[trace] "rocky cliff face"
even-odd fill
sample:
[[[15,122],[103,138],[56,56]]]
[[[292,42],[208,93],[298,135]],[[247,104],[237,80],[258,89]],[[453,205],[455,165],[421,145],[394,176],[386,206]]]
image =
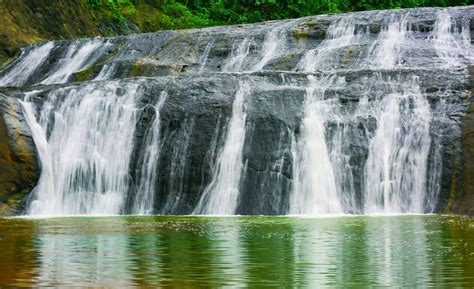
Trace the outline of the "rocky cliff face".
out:
[[[26,198],[36,184],[39,174],[39,165],[36,150],[31,135],[30,130],[23,117],[21,108],[17,100],[0,93],[0,192],[0,215],[6,215],[19,214],[24,209]]]
[[[469,66],[470,86],[471,102],[462,122],[462,188],[459,194],[457,194],[456,198],[453,202],[453,208],[452,212],[457,214],[474,215],[474,148],[474,104],[472,101],[472,97],[474,94],[474,66]]]
[[[112,38],[86,39],[48,43],[28,48],[20,57],[0,73],[0,84],[9,101],[18,102],[30,128],[41,160],[42,174],[26,211],[33,214],[149,214],[300,214],[468,212],[461,209],[469,200],[469,157],[462,168],[462,145],[468,146],[469,115],[462,129],[462,121],[471,102],[469,67],[474,58],[471,40],[474,20],[474,7],[447,9],[420,9],[317,16],[293,20],[195,30],[169,31]],[[26,197],[18,192],[17,199]]]

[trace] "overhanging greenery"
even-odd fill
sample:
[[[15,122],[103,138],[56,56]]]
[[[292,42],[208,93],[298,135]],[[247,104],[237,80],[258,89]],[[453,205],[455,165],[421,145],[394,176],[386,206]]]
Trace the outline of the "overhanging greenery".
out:
[[[249,23],[271,20],[292,18],[296,18],[311,15],[382,9],[393,9],[423,7],[439,7],[468,5],[471,0],[333,0],[84,0],[93,11],[111,20],[119,22],[130,21],[138,26],[143,31],[153,31],[165,29],[172,29],[195,28],[219,25]]]

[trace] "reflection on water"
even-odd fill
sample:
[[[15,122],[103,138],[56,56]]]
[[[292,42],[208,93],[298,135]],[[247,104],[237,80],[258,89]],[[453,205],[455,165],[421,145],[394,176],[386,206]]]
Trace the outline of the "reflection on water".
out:
[[[142,286],[208,287],[235,286],[332,287],[362,286],[437,287],[474,287],[474,220],[469,218],[430,216],[399,216],[395,217],[348,217],[321,219],[274,217],[245,217],[223,218],[185,217],[56,218],[52,219],[0,219],[0,286]]]

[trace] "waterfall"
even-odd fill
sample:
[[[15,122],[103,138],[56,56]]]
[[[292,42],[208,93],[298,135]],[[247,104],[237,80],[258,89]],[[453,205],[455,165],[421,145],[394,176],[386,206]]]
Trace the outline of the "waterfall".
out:
[[[25,52],[26,55],[20,59],[18,63],[10,70],[0,78],[0,86],[19,86],[25,84],[32,75],[37,68],[46,60],[49,55],[50,51],[54,48],[54,44],[51,42],[49,42],[44,44],[37,46]]]
[[[431,140],[429,132],[431,117],[429,104],[420,91],[416,79],[411,81],[403,79],[404,84],[403,91],[399,93],[390,93],[381,101],[377,118],[377,131],[370,143],[366,174],[366,192],[365,209],[366,213],[423,213],[426,193],[427,159]]]
[[[216,215],[249,214],[392,214],[441,212],[450,196],[449,186],[458,164],[454,158],[460,148],[461,123],[469,101],[468,65],[474,64],[472,33],[473,6],[468,8],[395,10],[318,16],[286,21],[175,32],[170,31],[105,39],[86,39],[47,43],[29,48],[0,74],[1,93],[12,98],[24,97],[20,102],[25,120],[30,128],[41,165],[41,174],[36,187],[29,195],[27,213],[34,215],[147,214],[193,214]]]
[[[93,41],[89,41],[83,44],[79,43],[72,43],[68,49],[64,59],[61,60],[58,67],[59,68],[40,83],[45,84],[50,84],[63,83],[67,82],[70,76],[74,73],[88,68],[88,65],[94,61],[100,54],[98,52],[105,50],[110,45],[99,40],[95,40]]]
[[[325,92],[339,82],[335,77],[326,77],[319,80],[309,76],[309,84],[306,90],[306,98],[304,104],[304,110],[300,136],[293,140],[293,188],[290,197],[289,214],[337,214],[344,213],[340,196],[343,192],[338,192],[335,173],[341,173],[337,175],[339,182],[343,179],[342,175],[350,172],[342,172],[332,163],[333,159],[341,158],[338,153],[336,157],[332,157],[326,142],[326,122],[334,105],[330,100],[325,99]],[[302,58],[297,67],[301,70],[311,72],[317,70],[331,70],[335,68],[335,52],[351,44],[355,36],[355,24],[350,18],[333,23],[328,29],[328,39],[323,41],[317,48],[308,51]]]
[[[234,45],[230,57],[222,69],[223,72],[237,72],[241,71],[244,67],[245,62],[246,58],[249,53],[251,42],[251,40],[247,38],[244,38],[238,45]]]
[[[324,93],[327,89],[336,89],[339,85],[333,76],[317,82],[310,80],[310,90],[307,94],[300,136],[294,142],[294,184],[290,202],[290,214],[321,214],[351,212],[358,211],[354,195],[354,177],[351,170],[350,160],[343,150],[343,138],[348,136],[347,125],[361,118],[375,117],[377,128],[375,133],[369,141],[368,158],[365,165],[364,186],[365,194],[364,213],[421,213],[425,211],[427,189],[428,155],[431,143],[430,131],[431,115],[429,103],[421,91],[417,80],[409,77],[390,78],[387,83],[388,87],[377,102],[371,102],[369,112],[362,113],[361,107],[353,116],[346,116],[340,110],[338,103],[325,98]],[[407,14],[390,18],[383,26],[376,40],[368,47],[367,62],[372,69],[391,69],[403,65],[404,53],[403,46],[408,44],[411,40],[408,29]],[[334,73],[339,64],[335,61],[339,50],[350,45],[363,36],[355,33],[354,24],[349,17],[329,26],[328,37],[316,48],[307,52],[299,63],[298,68],[306,71],[327,70]],[[333,137],[328,139],[325,127],[328,121],[337,122]],[[376,83],[383,81],[377,73],[370,79]],[[362,107],[364,102],[359,102]]]
[[[293,25],[292,21],[281,25],[277,25],[273,28],[266,34],[264,42],[262,46],[262,52],[260,58],[256,64],[251,68],[251,71],[257,71],[262,70],[267,63],[281,55],[285,52],[287,39],[286,36],[287,29]]]
[[[112,79],[113,75],[114,74],[117,67],[116,63],[111,63],[113,64],[105,64],[102,68],[99,73],[95,78],[94,80],[108,80]]]
[[[249,92],[249,84],[240,81],[238,90],[236,94],[232,109],[232,115],[228,125],[226,139],[223,148],[219,153],[217,161],[210,184],[205,189],[193,213],[198,214],[230,215],[234,214],[238,204],[238,199],[240,191],[240,179],[243,168],[243,164],[242,160],[246,129],[245,128],[246,114],[244,108],[245,97]]]
[[[300,61],[297,66],[297,70],[308,72],[313,72],[317,70],[322,71],[330,71],[337,67],[339,61],[337,52],[341,49],[353,44],[355,37],[356,39],[355,28],[355,23],[351,17],[348,17],[337,21],[329,26],[326,39],[316,48],[306,52]]]
[[[212,179],[209,185],[206,187],[195,208],[192,214],[204,214],[227,215],[235,214],[239,199],[242,171],[244,167],[243,162],[243,154],[246,132],[245,96],[249,93],[250,87],[246,81],[240,81],[238,90],[235,97],[233,105],[231,118],[228,123],[226,139],[223,147],[219,153],[216,164],[214,163]],[[262,45],[258,62],[251,67],[250,72],[254,72],[262,70],[269,61],[284,53],[286,42],[286,29],[294,23],[291,21],[282,25],[277,25],[266,34],[265,39]],[[253,41],[249,38],[245,38],[237,45],[234,44],[231,53],[222,70],[224,72],[240,72],[245,71],[247,59],[250,53],[250,47]],[[205,54],[206,58],[209,53],[208,48],[212,43],[210,42],[206,48]]]
[[[431,140],[429,133],[431,120],[430,105],[420,89],[417,80],[409,77],[401,77],[388,79],[389,88],[370,114],[376,119],[377,127],[376,131],[369,143],[369,151],[366,163],[365,178],[365,213],[424,213],[424,197],[426,193],[426,182],[428,162],[428,156]],[[404,51],[402,48],[409,45],[410,40],[407,20],[408,14],[398,16],[401,20],[390,19],[385,25],[371,49],[369,57],[373,69],[392,69],[403,64]],[[376,80],[381,81],[380,76]]]
[[[136,194],[132,213],[141,215],[153,213],[155,196],[157,190],[156,185],[158,163],[160,152],[160,130],[161,126],[160,111],[168,96],[166,89],[161,94],[157,102],[154,106],[155,114],[151,125],[147,130],[145,136],[145,140],[144,155],[141,167],[140,174],[141,175],[138,190]]]
[[[135,102],[139,91],[139,83],[128,83],[123,85],[118,82],[111,82],[104,85],[93,83],[77,88],[63,88],[53,92],[48,97],[48,103],[44,105],[44,119],[38,121],[32,114],[32,105],[26,98],[23,104],[29,125],[32,129],[35,143],[40,148],[39,153],[43,169],[32,201],[29,207],[29,213],[35,215],[115,214],[119,214],[123,207],[129,184],[129,165],[131,157],[136,118]],[[51,131],[46,145],[45,139],[48,132],[47,126]],[[49,107],[58,106],[53,113]],[[41,128],[39,122],[44,122]]]
[[[37,149],[39,158],[41,165],[41,171],[40,180],[32,193],[30,198],[34,199],[43,198],[45,194],[50,194],[49,196],[55,200],[59,200],[54,187],[54,182],[55,178],[53,166],[53,158],[51,149],[47,139],[46,132],[36,119],[35,113],[36,109],[34,105],[30,100],[31,97],[35,95],[38,91],[33,91],[26,94],[24,100],[20,102],[24,111],[25,119],[31,130],[34,142]],[[30,212],[34,214],[43,209],[40,203],[36,202],[30,208]]]
[[[465,19],[463,19],[461,30],[455,26],[448,10],[441,10],[438,14],[434,29],[431,37],[438,55],[444,62],[445,66],[459,66],[463,64],[461,60],[463,57],[474,61],[474,53],[471,44],[469,21]]]
[[[304,108],[304,115],[301,130],[301,138],[293,145],[294,149],[293,157],[294,161],[294,187],[290,201],[290,214],[329,214],[342,213],[342,207],[337,192],[334,174],[325,138],[325,91],[330,88],[334,80],[330,79],[323,79],[318,81],[312,77],[309,77],[310,84],[306,91],[306,98]]]
[[[392,69],[397,66],[402,64],[402,51],[403,45],[406,45],[408,31],[407,15],[402,15],[400,22],[393,19],[383,28],[378,37],[370,49],[370,53],[368,57],[368,61],[371,62],[371,67],[376,68]]]

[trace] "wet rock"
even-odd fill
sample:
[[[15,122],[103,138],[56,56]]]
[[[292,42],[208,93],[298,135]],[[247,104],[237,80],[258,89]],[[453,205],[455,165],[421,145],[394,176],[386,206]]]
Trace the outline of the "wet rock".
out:
[[[33,142],[30,131],[22,114],[20,103],[15,99],[0,93],[0,215],[11,215],[20,213],[25,203],[27,197],[36,184],[39,174],[39,167],[36,149]]]
[[[297,26],[293,31],[294,37],[299,39],[304,38],[310,38],[318,40],[322,40],[325,39],[326,35],[327,28],[329,27],[330,23],[327,18],[324,22],[318,19],[316,20],[304,22]]]
[[[454,204],[451,212],[457,214],[474,215],[474,66],[469,66],[468,70],[470,77],[470,97],[469,95],[470,105],[462,121],[462,132],[461,136],[462,144],[462,172],[458,171],[453,177],[454,178],[462,179],[462,184],[459,182],[453,185],[457,186],[453,190]]]

